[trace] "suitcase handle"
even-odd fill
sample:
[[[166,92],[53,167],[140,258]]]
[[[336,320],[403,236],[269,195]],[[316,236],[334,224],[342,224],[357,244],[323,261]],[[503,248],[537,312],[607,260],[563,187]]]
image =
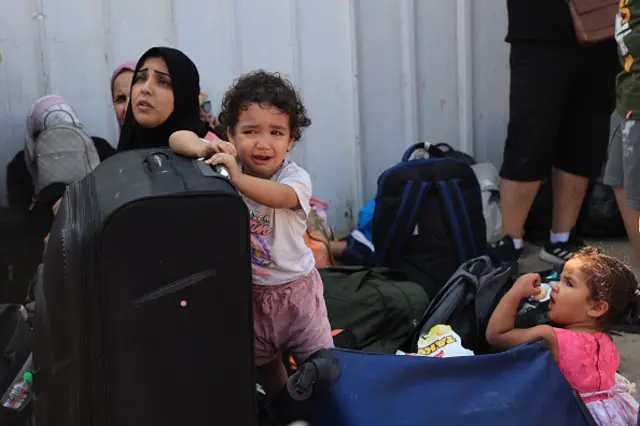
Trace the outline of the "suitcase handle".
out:
[[[194,162],[196,166],[204,176],[221,176],[226,179],[230,179],[230,174],[226,167],[220,165],[210,166],[206,164],[200,158]]]
[[[148,170],[151,174],[161,174],[165,173],[174,172],[173,167],[170,166],[170,159],[168,155],[164,153],[159,151],[160,152],[155,152],[148,156],[144,161],[145,164]]]
[[[421,149],[425,150],[430,157],[441,158],[445,157],[444,151],[438,145],[434,145],[428,142],[422,142],[413,145],[407,149],[402,158],[402,162],[407,162],[411,156],[416,150]]]
[[[227,168],[221,165],[215,165],[217,166],[212,166],[213,170],[218,174],[222,176],[227,179],[230,179],[230,174]]]
[[[149,172],[153,175],[158,175],[168,173],[176,173],[176,172],[171,162],[171,157],[163,152],[159,151],[153,153],[146,158],[144,162]],[[230,179],[230,174],[226,167],[221,165],[209,166],[199,159],[194,162],[203,175],[208,176],[221,176],[226,179]]]

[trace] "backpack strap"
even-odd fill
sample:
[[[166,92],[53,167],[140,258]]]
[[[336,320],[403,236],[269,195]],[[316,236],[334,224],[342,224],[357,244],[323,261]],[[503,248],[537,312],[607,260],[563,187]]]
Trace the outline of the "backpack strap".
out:
[[[455,179],[450,181],[440,181],[437,183],[439,187],[438,195],[442,204],[445,208],[447,213],[446,216],[456,247],[460,263],[464,263],[471,258],[476,257],[478,253],[468,213],[463,196],[458,183]]]
[[[444,143],[438,143],[434,145],[435,147],[441,149],[445,154],[456,151],[448,144],[443,142]]]
[[[473,228],[472,228],[468,210],[466,204],[466,202],[461,190],[459,183],[459,179],[455,179],[451,181],[454,191],[453,193],[457,200],[460,210],[463,222],[463,228],[466,232],[464,234],[468,237],[467,242],[470,248],[470,257],[475,257],[479,256],[485,253],[480,253],[477,246]]]
[[[427,152],[430,157],[438,158],[442,158],[446,157],[446,154],[439,146],[443,144],[436,144],[434,145],[428,142],[422,142],[413,145],[406,150],[402,158],[402,162],[407,162],[413,153],[417,150],[422,149]]]
[[[409,161],[409,159],[413,153],[415,151],[419,149],[424,149],[425,147],[425,143],[417,143],[408,148],[403,155],[402,159],[402,163],[403,162]]]
[[[411,180],[406,183],[402,195],[399,207],[396,213],[385,237],[383,238],[384,244],[380,251],[376,250],[376,257],[374,262],[374,266],[385,266],[390,264],[396,259],[402,256],[407,239],[414,231],[416,227],[419,213],[422,205],[422,201],[429,187],[430,182],[416,182]]]
[[[456,312],[466,307],[475,298],[477,291],[477,279],[471,274],[464,270],[464,265],[461,265],[458,269],[442,287],[431,301],[423,316],[417,326],[413,331],[410,341],[410,350],[417,353],[418,347],[418,342],[421,336],[427,334],[434,325],[447,323]],[[477,325],[472,320],[469,325],[473,333],[477,335]]]

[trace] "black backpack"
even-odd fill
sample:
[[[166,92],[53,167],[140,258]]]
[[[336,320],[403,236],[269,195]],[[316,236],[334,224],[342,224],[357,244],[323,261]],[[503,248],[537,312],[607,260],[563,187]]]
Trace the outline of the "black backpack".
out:
[[[510,271],[508,267],[501,266],[497,268],[493,266],[489,257],[484,256],[464,262],[432,300],[422,319],[405,348],[408,352],[417,353],[419,338],[429,332],[433,326],[441,324],[449,325],[460,337],[465,348],[473,350],[476,354],[490,352],[491,350],[485,339],[486,329],[490,317],[498,303],[511,286]]]
[[[19,304],[2,304],[0,308],[0,397],[3,396],[12,383],[18,376],[31,354],[32,333],[25,309]],[[0,426],[24,426],[30,417],[33,404],[29,404],[19,412],[0,406]]]
[[[462,263],[487,253],[486,229],[483,211],[480,187],[475,174],[470,166],[461,161],[449,157],[438,147],[423,142],[409,148],[405,153],[401,163],[387,170],[379,176],[372,230],[372,237],[375,248],[374,265],[399,269],[405,272],[411,281],[419,282],[432,298]],[[431,158],[409,160],[413,152],[424,148]]]

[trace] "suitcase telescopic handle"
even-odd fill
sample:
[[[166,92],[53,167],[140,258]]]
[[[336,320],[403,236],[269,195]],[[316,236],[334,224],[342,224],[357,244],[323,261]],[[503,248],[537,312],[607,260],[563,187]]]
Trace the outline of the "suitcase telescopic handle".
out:
[[[159,175],[167,173],[177,173],[171,161],[171,157],[163,152],[156,152],[146,157],[145,162],[148,172],[153,175]],[[200,158],[194,162],[204,176],[220,176],[227,179],[230,179],[230,174],[226,167],[220,165],[210,166],[204,163],[204,159]]]
[[[145,158],[144,163],[147,169],[150,174],[157,175],[174,172],[169,156],[163,152],[154,152]]]
[[[226,179],[230,179],[230,174],[227,168],[221,165],[210,166],[204,163],[204,158],[200,158],[194,162],[197,167],[204,176],[213,176],[217,175],[221,176]]]
[[[227,168],[221,165],[215,165],[217,166],[212,166],[213,170],[220,175],[227,179],[230,179],[230,174]]]

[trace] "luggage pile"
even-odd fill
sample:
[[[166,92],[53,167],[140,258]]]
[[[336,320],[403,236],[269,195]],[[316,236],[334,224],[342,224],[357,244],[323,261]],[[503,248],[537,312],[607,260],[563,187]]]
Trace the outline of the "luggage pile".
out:
[[[225,175],[197,161],[180,157],[167,148],[126,151],[106,160],[84,178],[68,186],[52,227],[47,250],[31,286],[30,319],[17,304],[0,310],[1,332],[16,330],[0,343],[5,355],[0,364],[0,383],[15,402],[28,395],[17,426],[33,421],[39,426],[222,424],[256,425],[257,404],[254,371],[249,217],[245,204]],[[495,355],[483,338],[491,312],[512,283],[508,269],[496,265],[489,256],[486,221],[487,202],[470,159],[448,147],[419,144],[408,149],[400,163],[380,175],[371,223],[372,262],[356,266],[336,265],[332,256],[323,203],[316,199],[306,239],[326,268],[321,269],[328,312],[337,348],[312,359],[318,371],[334,363],[340,369],[326,389],[319,388],[303,401],[293,402],[286,391],[266,408],[284,423],[302,419],[314,426],[460,424],[589,425],[589,416],[544,347],[536,343]],[[425,356],[397,356],[398,351],[416,353],[420,339],[437,324],[449,324],[465,349],[485,356],[436,359]],[[542,404],[546,408],[531,410],[532,404]],[[414,158],[417,150],[425,150],[421,158]],[[291,365],[291,373],[306,367]]]
[[[373,265],[348,267],[336,266],[321,271],[325,288],[325,298],[332,326],[353,331],[358,351],[336,348],[332,354],[341,361],[342,377],[330,387],[304,402],[291,402],[285,394],[271,404],[289,415],[285,421],[303,420],[313,425],[354,426],[380,424],[422,425],[426,424],[557,425],[593,425],[593,420],[579,395],[572,389],[542,343],[534,343],[498,354],[487,343],[484,336],[491,313],[513,282],[510,270],[492,261],[486,240],[496,231],[487,232],[483,212],[491,211],[490,196],[484,197],[468,158],[421,143],[409,148],[401,163],[380,175],[369,229],[375,249]],[[482,356],[435,359],[429,356],[397,356],[396,353],[416,353],[422,337],[439,324],[449,324],[466,352]],[[545,408],[529,416],[532,398]],[[416,151],[424,148],[430,158],[411,159]]]

